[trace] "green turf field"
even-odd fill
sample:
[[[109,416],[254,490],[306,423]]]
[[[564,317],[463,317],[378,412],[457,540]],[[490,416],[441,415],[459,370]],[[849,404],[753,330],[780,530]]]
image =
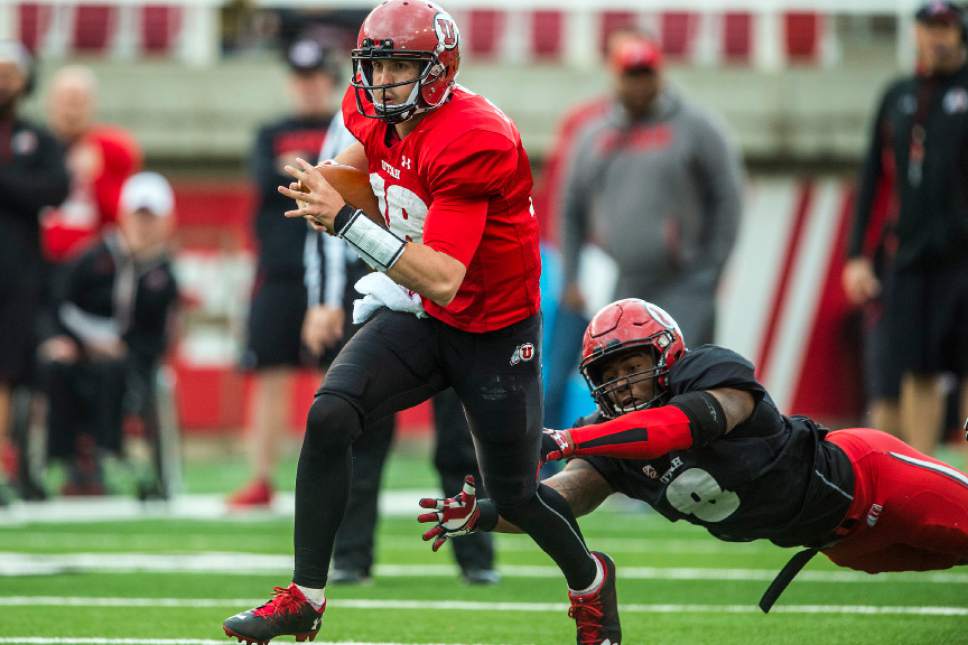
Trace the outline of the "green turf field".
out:
[[[291,545],[290,517],[260,517],[206,520],[135,519],[130,521],[3,525],[0,529],[0,570],[19,562],[30,564],[29,575],[0,576],[0,643],[229,643],[221,634],[221,619],[268,597],[273,586],[288,582]],[[582,522],[590,545],[610,552],[619,567],[619,592],[625,643],[711,644],[968,643],[968,570],[873,577],[837,569],[821,557],[816,558],[786,592],[772,615],[762,616],[754,603],[790,553],[761,543],[735,545],[717,542],[695,527],[672,525],[657,516],[619,506],[598,513]],[[574,642],[574,629],[564,610],[564,586],[545,556],[523,536],[500,536],[498,546],[504,582],[491,588],[471,588],[456,580],[449,552],[434,553],[420,540],[418,523],[405,517],[390,517],[379,528],[378,571],[372,586],[328,589],[330,606],[317,642],[402,643],[550,644]],[[410,455],[394,459],[388,479],[393,487],[420,488],[434,483],[422,457]],[[235,482],[228,470],[201,466],[189,469],[187,480],[191,491],[211,491],[212,480]],[[282,467],[282,476],[291,476],[291,462]]]

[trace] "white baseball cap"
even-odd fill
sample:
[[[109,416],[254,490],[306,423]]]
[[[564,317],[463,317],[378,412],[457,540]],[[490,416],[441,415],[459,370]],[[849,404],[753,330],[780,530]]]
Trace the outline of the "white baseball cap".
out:
[[[0,61],[5,62],[11,62],[16,65],[22,75],[26,77],[30,75],[32,61],[32,57],[29,52],[19,41],[9,40],[0,40]]]
[[[170,183],[160,174],[153,172],[141,172],[130,177],[123,186],[120,199],[120,209],[125,212],[135,212],[142,209],[146,210],[159,217],[167,217],[171,215],[174,209],[174,195]]]

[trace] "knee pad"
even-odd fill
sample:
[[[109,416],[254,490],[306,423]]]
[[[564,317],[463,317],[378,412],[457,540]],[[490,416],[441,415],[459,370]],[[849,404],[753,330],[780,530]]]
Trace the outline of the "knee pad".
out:
[[[314,401],[307,415],[306,432],[303,444],[317,450],[346,450],[362,431],[362,418],[355,406],[341,396],[326,392],[321,392]]]

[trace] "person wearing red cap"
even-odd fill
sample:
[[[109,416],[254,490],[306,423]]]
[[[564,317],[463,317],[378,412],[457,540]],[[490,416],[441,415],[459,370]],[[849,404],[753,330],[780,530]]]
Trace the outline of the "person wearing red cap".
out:
[[[859,184],[857,207],[842,281],[849,300],[858,306],[866,304],[873,320],[867,339],[868,386],[872,425],[898,433],[916,449],[930,455],[937,445],[943,420],[943,394],[937,378],[945,371],[962,377],[961,400],[963,414],[968,414],[968,342],[963,331],[968,327],[968,228],[968,85],[966,13],[953,2],[935,0],[922,5],[916,12],[917,73],[892,82],[880,99]],[[883,223],[874,222],[875,204],[885,192],[892,204]]]
[[[562,308],[590,317],[586,300],[578,285],[579,256],[584,245],[591,241],[613,258],[619,271],[613,297],[644,297],[664,307],[677,317],[688,336],[700,343],[712,341],[715,318],[715,293],[723,267],[735,239],[740,215],[743,174],[740,157],[718,120],[684,98],[665,81],[662,51],[652,39],[640,35],[621,39],[608,55],[614,78],[613,96],[607,109],[585,123],[571,148],[561,203],[561,236],[565,283]],[[577,338],[567,350],[577,356]]]

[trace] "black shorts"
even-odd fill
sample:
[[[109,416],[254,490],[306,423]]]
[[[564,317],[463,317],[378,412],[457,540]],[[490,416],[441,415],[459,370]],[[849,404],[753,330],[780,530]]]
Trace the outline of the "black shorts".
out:
[[[244,369],[256,370],[277,367],[299,367],[304,364],[305,357],[301,340],[301,329],[307,306],[306,288],[299,277],[259,279],[252,296],[247,327],[247,340],[246,349],[241,362]]]
[[[536,315],[497,331],[482,333],[463,332],[432,318],[418,318],[411,314],[382,310],[358,330],[332,363],[319,392],[338,396],[351,403],[362,414],[364,429],[372,421],[417,404],[449,386],[454,388],[467,416],[484,482],[492,498],[500,504],[512,504],[529,499],[537,489],[537,468],[542,426],[542,407],[540,366],[541,318]]]
[[[884,281],[884,313],[890,351],[896,352],[900,370],[904,373],[932,374],[950,371],[958,375],[968,374],[968,260],[958,264],[939,267],[919,267],[905,268],[889,272]]]

